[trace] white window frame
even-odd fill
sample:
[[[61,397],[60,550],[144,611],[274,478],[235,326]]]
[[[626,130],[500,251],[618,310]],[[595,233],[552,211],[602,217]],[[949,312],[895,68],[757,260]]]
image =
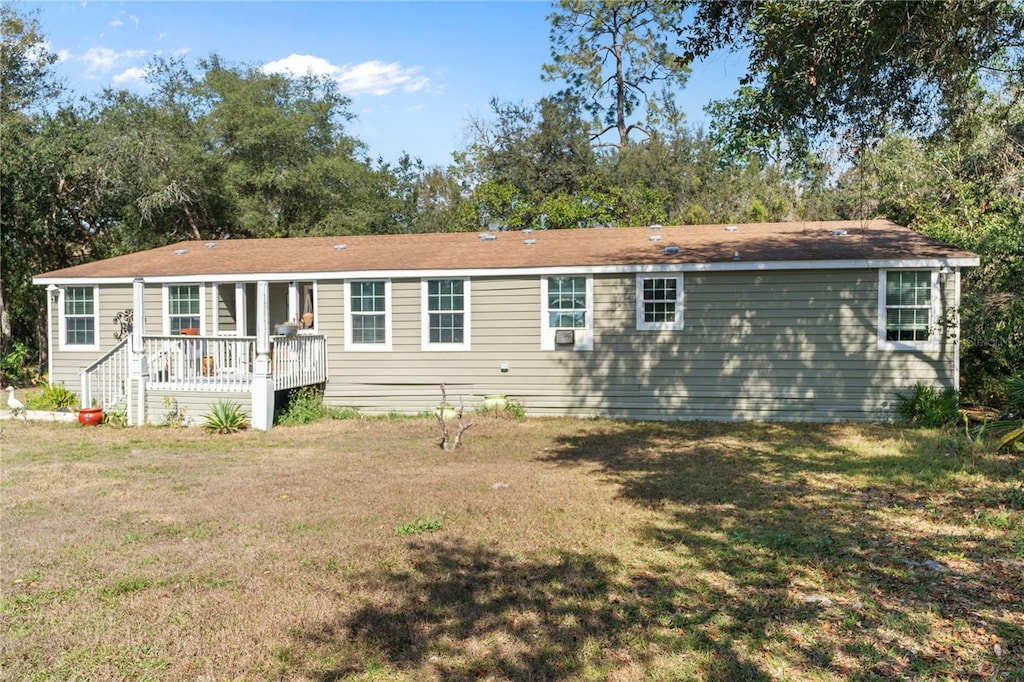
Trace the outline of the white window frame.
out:
[[[471,280],[467,277],[428,277],[421,279],[421,349],[425,351],[471,351]],[[430,317],[428,289],[430,281],[447,281],[463,281],[463,343],[430,343]]]
[[[940,343],[940,332],[939,328],[940,308],[941,301],[939,275],[937,270],[920,268],[892,268],[879,270],[878,289],[878,323],[877,334],[879,350],[938,350]],[[893,341],[887,340],[887,308],[886,293],[888,274],[907,271],[930,272],[930,286],[931,294],[928,308],[929,314],[928,328],[929,332],[928,339],[924,341]]]
[[[345,322],[345,350],[360,352],[384,352],[392,350],[392,285],[390,279],[370,278],[345,280],[344,288]],[[372,313],[376,315],[383,315],[385,327],[385,338],[383,343],[366,343],[353,341],[353,318],[362,313],[353,313],[352,300],[352,291],[354,283],[379,282],[384,283],[384,311]]]
[[[541,277],[540,315],[541,345],[542,350],[570,349],[575,350],[592,350],[594,334],[594,311],[593,274],[580,274],[564,275],[554,274]],[[584,316],[585,326],[581,328],[572,328],[574,332],[584,332],[581,334],[575,333],[575,343],[572,347],[555,345],[555,333],[559,328],[550,326],[550,310],[548,306],[549,280],[552,277],[581,277],[585,278],[586,307]]]
[[[163,336],[171,335],[171,322],[169,308],[169,291],[172,286],[183,287],[198,287],[199,309],[200,335],[206,335],[206,288],[204,284],[200,283],[186,283],[167,283],[162,286],[162,316]]]
[[[684,326],[683,316],[684,308],[683,274],[664,274],[646,273],[636,275],[636,330],[647,331],[682,330]],[[655,280],[674,280],[676,288],[675,313],[675,321],[667,322],[646,322],[645,316],[644,281]]]
[[[98,351],[100,330],[99,315],[99,287],[92,285],[67,285],[61,287],[58,304],[59,314],[59,350],[76,351]],[[92,316],[93,324],[93,342],[88,344],[73,344],[67,343],[67,317],[65,306],[66,291],[70,288],[91,290],[92,294],[93,310]],[[70,317],[88,317],[85,315],[73,315]]]

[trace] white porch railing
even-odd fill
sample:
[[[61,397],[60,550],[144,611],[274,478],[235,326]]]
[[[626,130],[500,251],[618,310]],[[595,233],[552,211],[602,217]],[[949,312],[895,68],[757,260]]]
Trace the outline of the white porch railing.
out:
[[[326,341],[325,336],[301,334],[294,336],[271,336],[272,348],[272,371],[275,391],[322,383],[327,380],[326,353]]]
[[[145,336],[143,340],[145,356],[149,367],[149,379],[148,388],[162,390],[212,392],[250,392],[252,387],[256,344],[256,337],[152,336]],[[326,340],[324,336],[304,334],[290,337],[271,336],[272,373],[275,391],[326,382]]]
[[[90,407],[95,404],[110,409],[119,404],[127,401],[127,384],[129,373],[129,355],[126,338],[90,365],[80,372],[81,388],[81,406]]]
[[[255,337],[148,336],[143,336],[144,352],[149,368],[149,389],[208,392],[250,392],[253,376],[253,362],[255,355]]]

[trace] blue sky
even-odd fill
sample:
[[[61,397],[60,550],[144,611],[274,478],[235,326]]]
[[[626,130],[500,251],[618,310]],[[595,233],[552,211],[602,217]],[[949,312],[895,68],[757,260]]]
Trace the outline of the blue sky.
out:
[[[551,3],[538,1],[500,2],[466,0],[442,2],[245,2],[46,2],[21,8],[39,10],[39,23],[52,51],[63,57],[56,70],[76,94],[90,95],[110,86],[144,92],[143,73],[152,57],[183,57],[190,63],[216,52],[228,63],[302,72],[308,69],[336,78],[357,117],[349,131],[368,145],[367,154],[393,162],[404,151],[431,165],[448,165],[453,151],[464,146],[469,118],[488,118],[490,99],[532,103],[562,86],[540,80],[541,65],[550,59],[547,17]],[[723,55],[697,66],[679,100],[692,123],[705,123],[702,107],[710,100],[731,95],[742,66],[738,57]]]

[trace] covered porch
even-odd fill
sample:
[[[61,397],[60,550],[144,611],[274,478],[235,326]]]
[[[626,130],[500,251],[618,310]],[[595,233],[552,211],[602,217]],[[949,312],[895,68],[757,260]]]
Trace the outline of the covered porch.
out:
[[[177,335],[151,335],[145,331],[145,281],[137,278],[133,283],[133,323],[130,335],[81,372],[81,397],[83,406],[98,404],[108,408],[123,407],[130,425],[142,425],[148,423],[147,394],[188,396],[194,404],[208,400],[210,404],[237,394],[239,403],[250,416],[253,429],[267,430],[272,427],[276,392],[305,386],[322,384],[327,380],[326,337],[317,333],[271,334],[268,281],[256,284],[256,335],[216,334],[203,335],[192,329]],[[297,304],[294,297],[290,297],[289,311]]]

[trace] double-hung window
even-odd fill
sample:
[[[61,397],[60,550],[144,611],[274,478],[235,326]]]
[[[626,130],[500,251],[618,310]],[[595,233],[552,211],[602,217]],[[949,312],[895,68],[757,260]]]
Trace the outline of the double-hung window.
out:
[[[541,280],[542,310],[542,349],[569,348],[589,351],[593,346],[593,277],[588,275],[556,276],[546,277]]]
[[[422,346],[424,350],[470,350],[470,281],[466,279],[423,279],[422,284]]]
[[[96,300],[96,288],[91,286],[69,286],[64,288],[62,292],[61,325],[61,349],[88,350],[98,350],[98,308]]]
[[[683,275],[638,275],[636,279],[636,325],[638,330],[679,330],[683,328]]]
[[[934,349],[938,347],[938,336],[937,325],[939,302],[937,273],[930,270],[881,270],[879,277],[879,307],[878,340],[880,349]]]
[[[198,285],[167,285],[165,289],[165,297],[167,328],[167,333],[171,335],[180,334],[183,329],[202,329],[202,288]]]
[[[354,280],[348,282],[347,293],[346,350],[386,351],[391,350],[392,345],[391,322],[391,280]]]

